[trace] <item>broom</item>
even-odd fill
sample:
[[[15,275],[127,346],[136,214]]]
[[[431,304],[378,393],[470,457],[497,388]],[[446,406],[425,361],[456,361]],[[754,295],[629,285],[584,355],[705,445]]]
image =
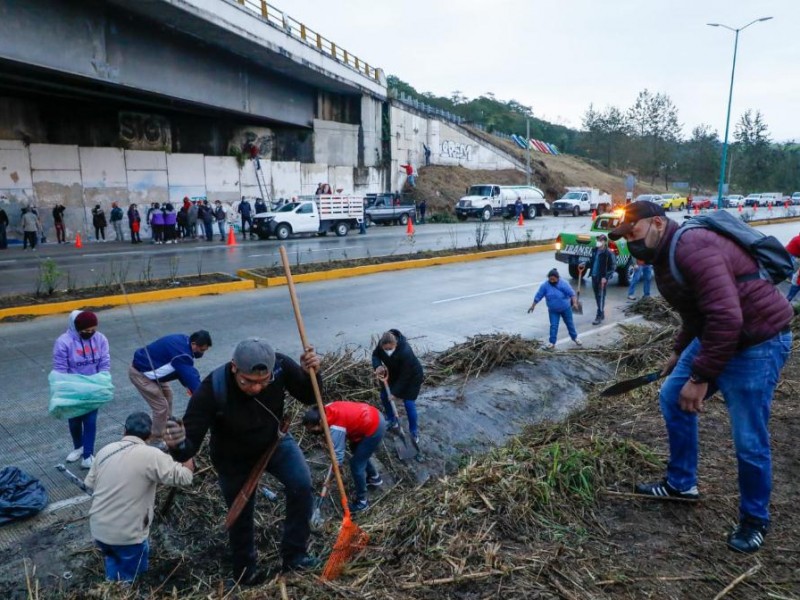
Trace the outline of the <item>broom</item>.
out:
[[[338,577],[341,573],[346,562],[354,555],[364,549],[369,539],[367,534],[352,521],[350,510],[345,489],[334,448],[315,371],[310,369],[310,377],[331,461],[331,466],[333,470],[340,495],[344,513],[342,525],[337,539],[322,573],[322,579],[329,581]],[[287,254],[285,248],[281,245],[280,252],[299,333],[304,351],[310,347],[308,343]]]

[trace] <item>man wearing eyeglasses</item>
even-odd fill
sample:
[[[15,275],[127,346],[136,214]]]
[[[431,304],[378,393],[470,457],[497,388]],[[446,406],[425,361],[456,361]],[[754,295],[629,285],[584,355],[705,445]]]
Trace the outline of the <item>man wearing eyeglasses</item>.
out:
[[[309,370],[318,370],[320,361],[313,348],[306,348],[298,363],[285,355],[278,353],[263,339],[252,338],[240,342],[234,351],[232,360],[218,368],[205,378],[190,400],[182,424],[173,420],[168,423],[165,439],[173,457],[182,462],[195,455],[210,429],[210,458],[219,476],[220,489],[229,508],[247,480],[253,467],[279,437],[279,428],[284,415],[286,392],[305,405],[313,405],[315,401]],[[265,469],[284,485],[286,496],[286,513],[281,550],[284,571],[309,569],[320,565],[320,560],[306,553],[310,534],[309,523],[313,504],[310,472],[303,454],[289,432],[278,441],[277,449]],[[266,580],[266,572],[257,569],[254,524],[254,498],[253,495],[229,531],[229,541],[233,556],[234,578],[240,585],[257,585]]]

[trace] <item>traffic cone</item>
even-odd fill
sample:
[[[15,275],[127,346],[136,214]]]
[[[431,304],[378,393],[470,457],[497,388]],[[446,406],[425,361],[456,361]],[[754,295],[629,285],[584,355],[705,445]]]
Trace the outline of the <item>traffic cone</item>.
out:
[[[700,211],[699,210],[698,206],[695,206],[694,209],[694,215],[698,215]]]
[[[410,236],[414,234],[414,230],[413,219],[409,217],[407,224],[407,230],[406,232],[408,236]]]
[[[741,213],[743,212],[743,205],[741,204],[739,204],[738,208],[738,212]]]
[[[523,215],[524,214],[520,213],[518,219],[517,225],[521,227],[525,226],[524,225],[524,220]]]
[[[229,227],[228,232],[228,236],[226,245],[229,246],[236,246],[237,244],[233,229],[233,227]]]
[[[593,222],[597,217],[597,211],[596,209],[592,211],[592,215],[591,216]]]
[[[82,242],[81,238],[80,233],[76,233],[75,243],[75,247],[78,248],[82,248]]]
[[[769,203],[768,206],[768,213],[771,214],[772,212],[772,203]]]
[[[758,205],[757,203],[753,205],[753,212],[756,213],[757,211]]]

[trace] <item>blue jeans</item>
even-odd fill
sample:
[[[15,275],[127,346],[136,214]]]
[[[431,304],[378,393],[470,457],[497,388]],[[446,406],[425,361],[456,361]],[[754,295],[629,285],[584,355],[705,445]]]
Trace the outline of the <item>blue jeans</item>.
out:
[[[800,290],[800,285],[790,285],[790,288],[787,294],[787,300],[791,302]]]
[[[74,449],[83,448],[83,459],[93,455],[96,435],[96,423],[98,411],[96,409],[86,414],[68,419],[69,428],[73,443]]]
[[[607,287],[602,285],[601,278],[597,277],[592,277],[592,285],[597,307],[596,319],[605,319],[605,302]]]
[[[643,294],[646,298],[650,296],[650,287],[653,274],[652,265],[641,265],[636,268],[631,279],[628,291],[628,296],[634,296],[636,286],[643,277]]]
[[[765,524],[769,524],[769,504],[771,489],[771,459],[768,426],[772,396],[782,368],[791,350],[792,335],[787,331],[755,346],[743,350],[732,357],[714,383],[709,385],[709,395],[718,389],[722,392],[728,410],[737,459],[740,496],[740,520],[745,518]],[[698,415],[681,410],[678,403],[680,391],[691,374],[691,365],[700,350],[700,341],[696,338],[683,352],[674,370],[660,390],[660,402],[669,438],[670,457],[667,469],[667,482],[677,490],[686,490],[696,485],[698,457]]]
[[[550,322],[549,343],[555,344],[560,323],[560,319],[563,319],[571,339],[573,340],[577,339],[578,335],[574,325],[573,314],[571,308],[568,308],[562,312],[548,310]]]
[[[104,558],[106,579],[110,581],[122,581],[133,582],[138,575],[148,570],[149,547],[148,539],[139,544],[123,545],[111,545],[95,540],[96,545],[100,548]]]
[[[386,423],[383,415],[379,415],[379,424],[377,429],[371,436],[367,437],[356,443],[351,443],[351,452],[350,467],[356,492],[356,499],[359,501],[367,499],[367,493],[366,476],[375,477],[379,474],[371,458],[382,440],[386,430]]]
[[[415,401],[415,399],[404,399],[403,401],[409,424],[409,431],[412,436],[418,435],[418,416]],[[398,421],[399,415],[394,412],[392,404],[389,402],[389,398],[384,387],[380,392],[380,397],[384,407],[384,411],[388,417],[389,423],[393,423]]]
[[[309,522],[312,514],[313,506],[311,475],[304,456],[291,434],[286,434],[279,444],[267,467],[266,471],[277,478],[284,487],[286,495],[286,514],[281,545],[281,556],[286,561],[306,553],[310,533]],[[239,517],[228,532],[235,578],[239,577],[246,568],[251,573],[256,568],[256,556],[254,518],[255,494],[248,501]],[[226,464],[215,464],[218,474],[221,490],[227,506],[230,507],[249,476],[252,464]]]
[[[208,241],[213,241],[213,222],[209,221],[203,221],[203,225],[206,239]]]
[[[218,221],[217,223],[219,232],[221,237],[221,240],[225,241],[226,231],[226,225],[224,221]]]

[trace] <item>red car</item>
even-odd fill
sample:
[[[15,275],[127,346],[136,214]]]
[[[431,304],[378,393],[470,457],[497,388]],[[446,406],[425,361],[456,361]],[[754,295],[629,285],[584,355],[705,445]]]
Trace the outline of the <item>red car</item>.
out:
[[[691,209],[709,209],[712,207],[712,203],[716,200],[708,196],[697,196],[692,198]]]

